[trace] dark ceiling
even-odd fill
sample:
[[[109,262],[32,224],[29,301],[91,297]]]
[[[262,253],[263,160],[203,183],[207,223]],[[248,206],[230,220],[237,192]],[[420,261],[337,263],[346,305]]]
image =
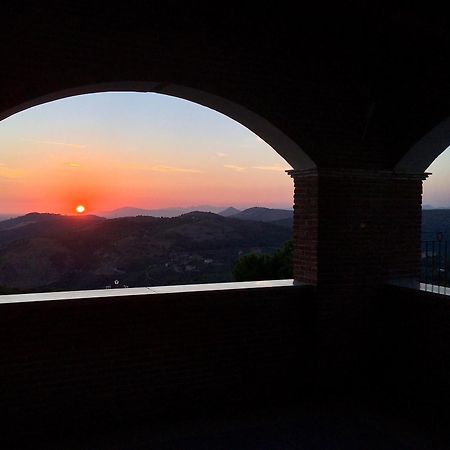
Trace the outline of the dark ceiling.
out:
[[[264,117],[298,143],[318,165],[391,169],[407,150],[435,125],[450,114],[448,101],[450,40],[445,15],[438,11],[369,7],[362,2],[331,8],[321,4],[314,10],[287,8],[273,4],[252,10],[230,5],[205,9],[197,5],[150,5],[135,9],[131,3],[118,6],[84,6],[79,2],[60,2],[56,8],[46,8],[41,2],[32,7],[9,6],[1,19],[1,37],[0,112],[47,94],[88,84],[118,81],[150,81],[175,83],[218,95],[242,105]]]

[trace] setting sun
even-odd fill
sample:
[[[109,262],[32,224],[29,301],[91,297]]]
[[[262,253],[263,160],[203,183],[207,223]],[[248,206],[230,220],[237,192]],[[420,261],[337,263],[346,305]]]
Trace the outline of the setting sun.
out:
[[[204,106],[171,96],[153,93],[112,92],[78,95],[49,102],[30,108],[1,121],[0,148],[0,215],[15,216],[35,210],[67,215],[99,215],[128,206],[145,209],[209,205],[226,208],[231,205],[237,208],[247,208],[263,202],[266,207],[292,207],[292,180],[284,171],[292,168],[275,150],[250,130],[232,119]]]

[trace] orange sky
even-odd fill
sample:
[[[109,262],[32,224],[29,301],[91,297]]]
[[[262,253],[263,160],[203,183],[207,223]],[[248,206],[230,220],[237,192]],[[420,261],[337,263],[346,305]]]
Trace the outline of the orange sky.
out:
[[[72,214],[79,203],[85,205],[87,212],[101,212],[125,206],[132,206],[151,209],[176,206],[209,205],[245,207],[254,206],[291,207],[293,193],[292,180],[284,171],[291,168],[273,149],[246,128],[219,113],[184,100],[157,94],[106,93],[72,97],[31,108],[0,122],[0,214],[14,213],[19,214],[33,211]]]

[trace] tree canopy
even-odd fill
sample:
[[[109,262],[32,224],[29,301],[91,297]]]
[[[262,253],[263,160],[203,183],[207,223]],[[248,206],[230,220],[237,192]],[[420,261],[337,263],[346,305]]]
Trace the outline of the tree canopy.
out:
[[[236,281],[252,281],[274,279],[281,279],[292,278],[293,256],[293,241],[288,241],[282,247],[272,254],[248,254],[240,257],[233,269],[233,275]]]

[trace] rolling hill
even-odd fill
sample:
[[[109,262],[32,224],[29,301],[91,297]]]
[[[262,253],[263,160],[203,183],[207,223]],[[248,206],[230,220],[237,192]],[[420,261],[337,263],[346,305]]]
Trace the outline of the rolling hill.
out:
[[[435,240],[438,232],[442,232],[444,239],[449,240],[450,238],[450,209],[422,209],[422,240]]]
[[[204,212],[191,212],[174,218],[159,218],[148,216],[128,217],[110,219],[94,216],[66,216],[34,213],[0,222],[0,285],[26,292],[43,291],[105,288],[118,279],[121,285],[143,286],[226,281],[232,281],[231,269],[240,255],[250,252],[272,252],[291,239],[291,232],[287,228],[271,223],[237,219]]]
[[[217,213],[223,209],[221,207],[206,205],[198,205],[200,206],[182,207],[177,207],[157,209],[145,209],[133,207],[122,207],[111,211],[107,211],[98,213],[101,217],[110,218],[145,216],[162,217],[174,217],[194,211],[212,212]]]
[[[293,220],[293,210],[279,209],[260,207],[252,207],[239,212],[230,216],[230,217],[242,220],[250,220],[266,222],[271,222],[285,220]]]
[[[233,207],[229,207],[217,213],[220,215],[225,217],[229,217],[239,213],[241,212],[240,210]]]

